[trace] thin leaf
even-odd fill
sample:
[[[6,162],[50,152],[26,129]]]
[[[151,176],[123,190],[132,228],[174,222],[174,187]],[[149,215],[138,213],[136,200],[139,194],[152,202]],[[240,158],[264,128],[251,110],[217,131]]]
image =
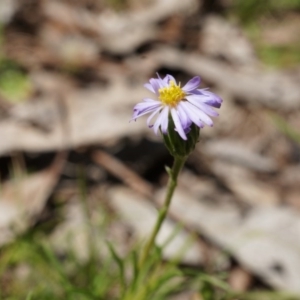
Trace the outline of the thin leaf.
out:
[[[116,263],[119,269],[120,279],[121,287],[122,291],[122,295],[126,290],[126,285],[124,269],[124,263],[122,259],[120,257],[116,252],[114,248],[111,243],[107,241],[107,243],[106,241],[109,250],[112,257]]]

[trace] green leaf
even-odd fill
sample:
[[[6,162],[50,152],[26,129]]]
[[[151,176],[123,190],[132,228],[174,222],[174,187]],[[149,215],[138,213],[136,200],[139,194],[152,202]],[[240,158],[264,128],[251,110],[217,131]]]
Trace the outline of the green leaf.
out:
[[[112,257],[116,263],[119,269],[120,280],[122,292],[122,294],[124,293],[126,289],[126,285],[124,269],[124,262],[121,257],[117,254],[113,246],[110,242],[107,241],[108,248]]]
[[[282,133],[295,142],[299,144],[300,144],[300,132],[295,130],[292,126],[287,123],[283,118],[276,114],[274,114],[273,113],[272,118],[275,123],[277,127]]]

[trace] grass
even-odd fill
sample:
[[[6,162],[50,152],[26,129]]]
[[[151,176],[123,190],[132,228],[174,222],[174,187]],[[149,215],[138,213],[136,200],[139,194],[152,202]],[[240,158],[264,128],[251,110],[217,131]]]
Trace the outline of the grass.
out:
[[[194,295],[194,299],[209,300],[296,300],[300,297],[277,292],[263,291],[257,291],[241,294],[233,292],[226,282],[226,274],[208,274],[199,269],[182,268],[175,262],[165,262],[162,258],[162,248],[157,247],[148,259],[143,269],[139,271],[137,262],[140,252],[140,244],[136,245],[127,255],[121,256],[112,242],[103,241],[99,252],[95,242],[95,232],[102,232],[102,236],[106,235],[108,225],[105,221],[101,226],[89,222],[90,218],[86,203],[88,197],[84,182],[79,182],[79,192],[89,231],[88,238],[89,255],[87,260],[81,261],[75,253],[71,246],[62,253],[57,253],[49,242],[49,232],[44,230],[42,226],[37,226],[18,238],[12,243],[0,249],[0,299],[11,300],[25,299],[30,300],[102,300],[148,300],[164,300],[184,291],[191,291]],[[259,55],[266,64],[279,67],[300,63],[300,45],[288,45],[284,47],[278,47],[263,45],[260,41],[260,31],[257,25],[257,19],[277,13],[283,13],[293,9],[300,9],[300,0],[235,0],[234,13],[244,25],[254,40],[258,40],[256,47]],[[17,64],[2,57],[0,61],[0,94],[9,101],[18,102],[26,98],[31,90],[30,82],[25,72]],[[275,120],[282,132],[298,143],[300,143],[299,133],[292,129],[281,118]],[[118,0],[111,0],[109,4],[119,9],[125,4]]]
[[[229,17],[236,20],[240,23],[252,42],[256,50],[256,52],[260,60],[266,65],[275,68],[291,67],[300,63],[300,40],[297,42],[289,43],[280,46],[276,45],[269,45],[263,40],[262,33],[263,24],[267,20],[272,20],[280,25],[283,16],[287,16],[292,12],[300,12],[300,0],[268,0],[264,1],[256,0],[234,0],[233,5],[229,12]]]
[[[274,123],[280,132],[292,141],[297,144],[300,145],[300,131],[298,130],[296,130],[290,125],[288,123],[285,119],[277,114],[272,114],[271,116]]]
[[[68,247],[63,250],[55,251],[53,241],[49,243],[49,237],[51,233],[47,224],[40,224],[30,229],[12,243],[1,248],[0,253],[0,300],[89,300],[166,300],[173,296],[187,291],[194,295],[192,299],[212,300],[296,300],[300,297],[276,292],[264,291],[256,291],[242,294],[232,291],[226,281],[228,274],[208,274],[199,268],[181,267],[178,263],[182,254],[179,250],[179,256],[172,261],[166,262],[162,258],[163,249],[176,235],[177,227],[161,248],[156,246],[155,251],[150,253],[142,269],[139,269],[138,263],[141,251],[141,244],[137,243],[125,254],[121,257],[113,241],[109,242],[105,240],[109,235],[109,225],[116,218],[99,203],[97,210],[103,215],[100,223],[91,216],[88,204],[89,195],[85,181],[80,179],[78,183],[78,196],[81,209],[85,217],[83,225],[87,230],[87,240],[88,258],[80,259],[72,241],[75,236],[70,235],[66,243]],[[83,178],[83,173],[81,168],[78,177]],[[60,213],[55,210],[51,213]],[[76,230],[75,235],[80,233]]]
[[[142,270],[138,270],[138,258],[140,254],[140,244],[135,245],[124,257],[120,255],[112,242],[103,241],[100,251],[95,251],[95,236],[90,235],[89,247],[92,247],[88,260],[80,261],[71,246],[62,253],[56,253],[52,245],[48,242],[49,237],[42,227],[37,227],[19,238],[14,242],[2,248],[0,254],[0,299],[11,300],[27,299],[34,300],[97,300],[165,300],[178,293],[189,291],[195,295],[195,299],[212,300],[232,300],[236,299],[243,300],[297,300],[295,297],[274,292],[255,292],[244,294],[239,294],[232,291],[226,282],[226,274],[207,274],[199,269],[181,268],[175,261],[165,262],[162,258],[162,248],[157,247],[155,251],[148,257],[147,262]],[[108,223],[104,222],[104,227],[99,229],[105,237]],[[94,231],[97,229],[94,224],[90,224],[89,228]]]
[[[0,58],[0,95],[8,101],[16,103],[24,100],[30,95],[32,88],[30,81],[26,74],[15,62],[8,60],[4,58]]]
[[[258,54],[258,55],[263,62],[268,65],[277,67],[278,68],[283,67],[287,67],[299,64],[300,62],[300,42],[299,44],[282,46],[269,46],[267,45],[263,46],[259,46],[257,50]]]
[[[17,63],[9,59],[2,53],[1,48],[4,42],[3,33],[3,29],[0,23],[0,94],[5,100],[16,103],[25,100],[30,94],[32,90],[32,86],[30,81],[26,73]]]
[[[235,16],[240,20],[240,22],[245,24],[248,23],[256,22],[258,18],[265,17],[270,17],[274,15],[278,15],[283,14],[289,11],[300,10],[300,0],[267,0],[263,1],[259,0],[233,0],[233,12]]]

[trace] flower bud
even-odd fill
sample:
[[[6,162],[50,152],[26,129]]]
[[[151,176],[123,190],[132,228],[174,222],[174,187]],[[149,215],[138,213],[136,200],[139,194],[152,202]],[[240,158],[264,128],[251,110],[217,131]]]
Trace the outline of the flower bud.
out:
[[[175,129],[173,118],[169,115],[169,120],[167,133],[166,134],[162,134],[164,141],[164,143],[172,156],[177,157],[186,157],[194,150],[196,145],[200,138],[200,129],[196,124],[192,123],[189,129],[189,131],[186,135],[188,140],[184,140]]]

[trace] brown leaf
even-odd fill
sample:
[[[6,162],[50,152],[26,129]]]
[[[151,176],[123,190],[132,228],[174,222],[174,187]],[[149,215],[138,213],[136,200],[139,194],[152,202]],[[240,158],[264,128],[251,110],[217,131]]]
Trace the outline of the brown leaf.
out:
[[[0,194],[0,228],[1,232],[0,241],[0,245],[6,244],[14,239],[15,235],[23,232],[28,228],[43,209],[47,200],[58,180],[64,160],[64,156],[60,153],[56,158],[53,164],[46,170],[31,175],[20,177],[16,177],[3,185]]]

